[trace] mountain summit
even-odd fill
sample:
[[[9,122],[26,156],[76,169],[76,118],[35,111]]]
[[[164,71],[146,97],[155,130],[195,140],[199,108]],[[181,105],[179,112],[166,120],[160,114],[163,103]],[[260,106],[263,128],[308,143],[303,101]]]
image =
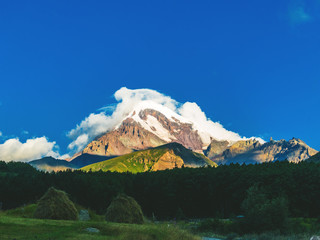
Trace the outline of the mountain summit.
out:
[[[123,120],[115,129],[97,138],[86,146],[82,152],[85,153],[95,154],[111,156],[112,155],[123,155],[134,151],[162,145],[167,143],[176,142],[194,151],[201,152],[206,148],[208,144],[206,138],[210,139],[210,137],[204,136],[204,134],[209,135],[203,131],[202,135],[196,127],[195,124],[182,117],[171,110],[160,105],[153,108],[148,108],[141,105],[137,107],[127,116]]]

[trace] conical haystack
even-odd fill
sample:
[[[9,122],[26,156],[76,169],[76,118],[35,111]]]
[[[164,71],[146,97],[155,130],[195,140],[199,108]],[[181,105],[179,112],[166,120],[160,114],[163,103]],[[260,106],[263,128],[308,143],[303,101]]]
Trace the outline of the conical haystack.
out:
[[[131,197],[124,195],[119,195],[113,200],[107,210],[106,216],[106,220],[112,222],[125,223],[129,223],[142,224],[144,221],[143,214],[140,205]]]
[[[75,206],[71,200],[70,200],[65,192],[56,189],[52,187],[48,189],[48,190],[40,200],[39,199],[38,205],[34,214],[35,219],[36,218],[45,219],[68,220],[77,220],[78,216],[77,210]]]

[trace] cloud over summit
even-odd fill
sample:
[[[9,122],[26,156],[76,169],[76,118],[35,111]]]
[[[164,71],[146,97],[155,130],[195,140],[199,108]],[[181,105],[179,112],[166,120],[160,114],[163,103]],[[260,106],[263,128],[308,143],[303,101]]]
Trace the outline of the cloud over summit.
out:
[[[211,136],[212,137],[218,140],[227,140],[232,142],[244,139],[238,134],[227,130],[218,122],[211,121],[196,103],[187,102],[182,104],[168,96],[151,89],[136,89],[134,90],[123,87],[114,93],[114,97],[117,102],[116,106],[114,105],[104,107],[100,113],[92,113],[66,135],[72,140],[68,147],[70,151],[74,153],[80,151],[91,141],[96,137],[113,129],[121,123],[136,107],[141,105],[164,110],[167,109],[173,111],[193,124],[194,129],[198,131],[204,143],[209,144]],[[111,109],[114,110],[111,114],[107,114]]]
[[[149,101],[159,104],[174,110],[176,109],[177,102],[169,97],[162,94],[154,90],[146,89],[142,89],[132,90],[124,87],[115,92],[114,97],[118,103],[116,106],[112,105],[101,108],[102,112],[98,113],[99,114],[92,113],[87,117],[78,125],[67,134],[72,141],[68,147],[71,151],[76,152],[81,150],[91,141],[96,137],[106,132],[111,130],[121,122],[139,103]],[[110,115],[106,114],[111,110],[115,110]]]

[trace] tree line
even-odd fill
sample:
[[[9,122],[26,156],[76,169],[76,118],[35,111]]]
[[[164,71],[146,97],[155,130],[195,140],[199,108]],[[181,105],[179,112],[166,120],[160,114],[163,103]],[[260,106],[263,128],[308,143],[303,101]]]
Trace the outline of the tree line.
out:
[[[120,193],[132,196],[140,204],[145,215],[150,217],[154,216],[158,219],[170,219],[182,216],[188,218],[229,218],[244,214],[244,204],[250,206],[245,200],[250,193],[249,189],[263,189],[263,193],[250,195],[257,196],[258,202],[260,196],[265,206],[278,205],[281,198],[281,204],[285,204],[291,217],[320,217],[320,193],[319,189],[320,183],[320,164],[303,162],[296,164],[284,161],[250,165],[241,165],[237,164],[223,165],[216,168],[211,167],[199,168],[186,168],[135,174],[128,173],[68,171],[53,173],[39,172],[28,164],[15,162],[0,162],[0,200],[3,209],[9,209],[21,206],[25,204],[34,203],[52,186],[67,192],[73,201],[83,206],[94,210],[98,213],[104,214],[111,201]]]

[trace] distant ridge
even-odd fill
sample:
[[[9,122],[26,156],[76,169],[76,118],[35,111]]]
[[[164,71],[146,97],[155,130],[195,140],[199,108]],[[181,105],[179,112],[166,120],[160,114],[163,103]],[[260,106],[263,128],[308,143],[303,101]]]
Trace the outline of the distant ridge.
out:
[[[241,163],[260,163],[267,162],[288,160],[289,162],[293,162],[297,163],[305,160],[319,152],[310,147],[301,140],[296,138],[293,138],[288,141],[284,140],[275,141],[271,139],[270,141],[263,144],[260,143],[254,139],[244,140],[239,141],[227,147],[223,144],[224,150],[216,154],[212,154],[211,150],[211,159],[216,162],[220,164]]]
[[[75,167],[69,162],[65,160],[62,160],[56,159],[52,157],[44,157],[44,158],[31,161],[28,162],[29,164],[39,170],[51,172],[52,171],[61,171],[69,169],[74,169]]]
[[[28,162],[29,164],[39,170],[51,172],[52,171],[61,171],[69,169],[78,169],[91,164],[103,161],[105,161],[114,157],[110,157],[90,154],[82,154],[75,158],[71,161],[62,160],[53,158],[54,157],[45,157],[41,159],[35,160]]]

